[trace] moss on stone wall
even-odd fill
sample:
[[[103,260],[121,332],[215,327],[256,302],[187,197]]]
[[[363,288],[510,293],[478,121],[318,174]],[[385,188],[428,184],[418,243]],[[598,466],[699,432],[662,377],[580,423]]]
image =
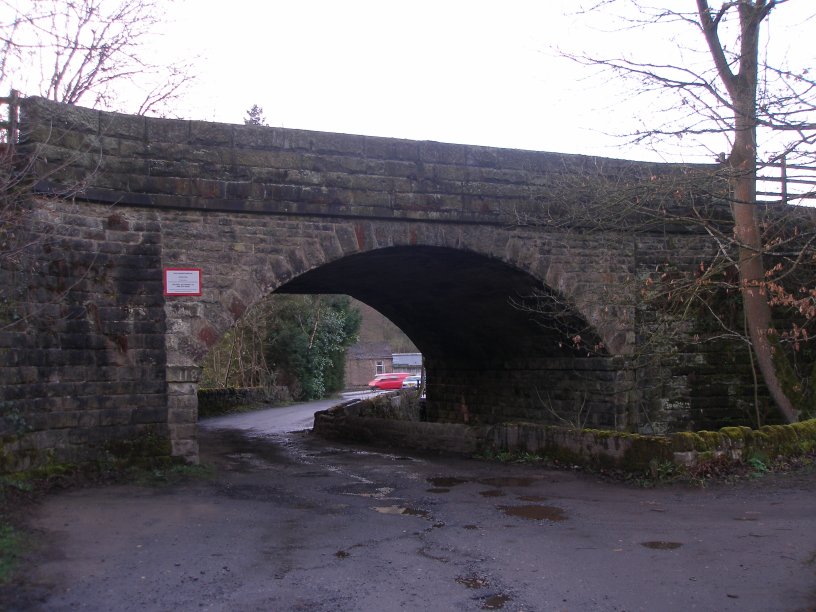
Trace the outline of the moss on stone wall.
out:
[[[171,463],[171,442],[168,436],[157,431],[157,429],[150,427],[129,438],[124,438],[108,441],[102,446],[106,455],[115,462],[131,466],[142,467],[149,467]]]
[[[602,430],[577,429],[527,422],[505,423],[482,427],[422,423],[430,427],[463,427],[479,436],[478,447],[486,455],[508,453],[531,454],[545,456],[563,463],[620,469],[634,473],[653,473],[662,465],[676,466],[680,469],[702,470],[708,464],[717,465],[744,462],[757,458],[762,460],[803,455],[816,449],[816,419],[788,425],[769,425],[756,430],[743,426],[723,428],[717,431],[682,432],[661,436]],[[357,403],[353,406],[335,408],[322,418],[331,424],[316,421],[315,433],[359,441],[361,433],[368,432],[369,423],[388,422],[391,433],[402,427],[408,432],[414,423],[398,414],[387,395],[379,398],[381,415],[373,406],[374,402]],[[354,424],[349,424],[345,418],[347,411],[354,412]],[[394,440],[408,443],[410,436],[395,435]],[[434,450],[451,452],[453,447],[449,445]],[[343,426],[339,428],[335,422],[343,421]],[[424,444],[423,448],[428,449],[433,445]]]
[[[13,479],[46,479],[68,472],[99,468],[103,466],[107,469],[124,469],[133,467],[149,469],[170,465],[173,461],[171,454],[171,443],[169,437],[153,427],[148,427],[132,436],[113,439],[105,442],[79,457],[72,459],[59,456],[55,448],[30,448],[20,449],[14,442],[0,441],[0,474],[7,476],[13,475]]]

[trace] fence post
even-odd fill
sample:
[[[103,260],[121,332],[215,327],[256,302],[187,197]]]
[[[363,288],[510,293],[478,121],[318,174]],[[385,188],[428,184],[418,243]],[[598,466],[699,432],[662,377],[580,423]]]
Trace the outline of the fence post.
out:
[[[0,130],[5,130],[6,134],[5,143],[10,150],[17,143],[18,135],[19,107],[19,93],[15,90],[11,90],[10,95],[6,97],[0,97],[0,104],[6,104],[8,107],[7,120],[0,122]]]

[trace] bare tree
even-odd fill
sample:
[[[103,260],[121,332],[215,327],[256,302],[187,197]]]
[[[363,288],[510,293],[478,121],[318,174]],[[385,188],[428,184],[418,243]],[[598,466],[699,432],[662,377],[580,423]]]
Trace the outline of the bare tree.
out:
[[[697,137],[712,143],[725,137],[730,152],[718,155],[718,167],[710,173],[723,179],[727,187],[723,195],[730,205],[732,233],[716,230],[714,236],[722,245],[720,264],[731,264],[731,251],[737,252],[732,261],[739,278],[734,282],[741,298],[747,332],[759,372],[780,411],[788,422],[797,421],[800,410],[795,404],[796,385],[785,384],[783,372],[792,369],[779,347],[780,339],[790,339],[796,347],[810,338],[806,326],[794,323],[792,329],[779,329],[772,310],[777,305],[798,312],[810,325],[816,317],[816,282],[813,275],[813,234],[790,222],[764,215],[756,186],[762,169],[794,162],[803,170],[816,160],[816,83],[807,65],[798,68],[772,63],[764,28],[773,14],[789,0],[728,0],[713,6],[706,0],[687,0],[688,9],[657,7],[635,0],[603,0],[584,10],[586,14],[621,7],[633,9],[625,18],[625,28],[652,28],[658,25],[690,26],[697,31],[694,38],[684,37],[673,62],[665,62],[648,57],[601,57],[566,54],[580,63],[611,70],[618,75],[638,81],[641,92],[669,94],[675,99],[669,120],[631,135],[635,141],[663,142],[666,138]],[[687,285],[694,291],[713,278],[723,280],[726,265],[704,271]],[[783,205],[798,197],[784,188],[779,198]],[[705,53],[703,61],[688,61],[694,51]],[[799,286],[793,288],[783,281],[795,278]],[[698,217],[709,229],[715,226]],[[706,299],[698,290],[695,299]]]
[[[275,316],[274,303],[270,300],[265,300],[250,308],[236,324],[209,353],[204,363],[203,381],[206,386],[214,388],[245,387],[263,387],[269,390],[275,382],[275,373],[267,363],[264,347],[269,319]]]
[[[0,1],[0,88],[17,89],[28,95],[38,95],[69,104],[85,103],[90,106],[133,112],[139,114],[166,111],[169,104],[192,78],[190,62],[151,61],[152,43],[162,20],[161,0],[23,0],[18,2]]]
[[[38,95],[69,104],[81,103],[142,114],[165,110],[192,77],[188,64],[151,60],[153,39],[162,19],[162,0],[0,0],[0,90],[11,90],[13,95],[0,98],[0,111],[9,117],[0,127],[0,272],[23,274],[31,272],[24,262],[26,252],[45,239],[42,232],[30,233],[26,228],[32,195],[30,189],[36,179],[45,179],[35,158],[21,155],[16,149],[17,89],[28,95]],[[0,285],[0,303],[10,313],[15,302],[10,282]],[[15,316],[2,318],[1,326],[17,325],[19,319],[37,318],[37,311],[20,314],[15,311]],[[69,196],[79,187],[67,185],[62,195]]]

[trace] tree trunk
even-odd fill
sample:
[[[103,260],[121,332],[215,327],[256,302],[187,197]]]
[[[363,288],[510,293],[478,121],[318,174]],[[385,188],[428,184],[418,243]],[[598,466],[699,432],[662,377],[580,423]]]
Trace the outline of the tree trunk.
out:
[[[751,192],[755,192],[755,173],[746,176],[738,175],[734,180],[734,196],[736,201],[731,205],[735,223],[735,236],[740,245],[739,250],[739,268],[741,295],[750,338],[760,372],[774,400],[787,422],[796,422],[799,415],[782,387],[774,360],[774,350],[769,337],[769,332],[772,328],[771,309],[769,305],[767,293],[764,288],[765,270],[762,259],[762,246],[756,213],[755,196],[750,200]]]
[[[769,337],[772,326],[771,310],[765,285],[765,269],[762,257],[763,247],[761,233],[757,219],[756,180],[757,152],[756,141],[757,119],[756,108],[759,35],[760,25],[773,7],[775,2],[739,0],[738,7],[740,22],[740,47],[739,72],[734,74],[727,60],[717,31],[721,14],[714,18],[706,0],[697,0],[700,23],[719,75],[731,99],[734,116],[734,143],[727,163],[731,167],[732,205],[735,237],[739,245],[739,264],[740,286],[746,320],[752,345],[763,380],[786,421],[793,422],[798,420],[797,412],[782,386],[775,362],[774,350]]]

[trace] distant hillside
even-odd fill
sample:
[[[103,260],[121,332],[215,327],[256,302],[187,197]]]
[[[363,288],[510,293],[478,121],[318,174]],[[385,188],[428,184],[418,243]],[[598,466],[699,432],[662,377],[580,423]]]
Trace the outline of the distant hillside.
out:
[[[362,323],[358,334],[360,343],[379,343],[384,342],[391,346],[393,353],[403,353],[418,352],[417,348],[405,334],[392,322],[373,308],[351,297],[352,306],[358,309],[362,316]]]

